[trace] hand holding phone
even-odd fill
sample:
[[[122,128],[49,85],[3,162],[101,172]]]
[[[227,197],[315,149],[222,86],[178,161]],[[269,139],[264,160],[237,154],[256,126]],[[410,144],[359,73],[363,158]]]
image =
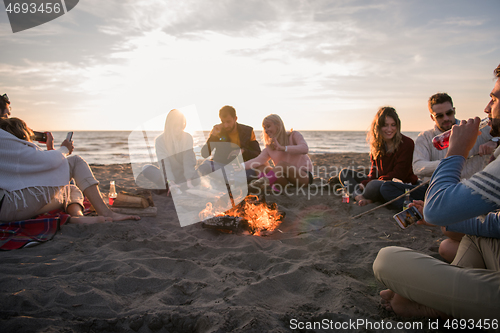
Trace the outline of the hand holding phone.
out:
[[[61,146],[65,146],[68,150],[69,151],[68,155],[69,155],[73,152],[74,148],[72,139],[73,133],[74,132],[68,132],[66,138],[62,143]]]
[[[422,216],[415,206],[413,206],[406,209],[401,212],[394,215],[393,217],[401,228],[405,229],[411,225],[419,221],[423,218]]]
[[[33,131],[34,135],[33,139],[34,141],[38,141],[40,143],[46,143],[47,141],[47,132],[43,132]]]

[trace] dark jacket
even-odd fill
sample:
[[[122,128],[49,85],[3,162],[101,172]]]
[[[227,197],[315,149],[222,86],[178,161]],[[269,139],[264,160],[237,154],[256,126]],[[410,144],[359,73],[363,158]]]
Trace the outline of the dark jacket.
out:
[[[223,130],[220,132],[219,137],[211,135],[202,149],[201,152],[202,157],[206,158],[210,156],[213,149],[215,149],[215,153],[212,160],[224,164],[231,162],[228,158],[229,154],[233,151],[240,148],[244,149],[243,156],[244,161],[247,161],[258,156],[261,151],[259,144],[256,140],[251,140],[252,138],[253,128],[249,126],[237,123],[237,129],[240,141],[240,147],[233,143],[231,143],[228,134]]]

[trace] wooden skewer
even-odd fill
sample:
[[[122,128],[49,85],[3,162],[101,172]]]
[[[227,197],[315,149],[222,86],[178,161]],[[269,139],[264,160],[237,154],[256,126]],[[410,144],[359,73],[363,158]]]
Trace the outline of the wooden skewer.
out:
[[[421,187],[429,183],[430,181],[430,179],[420,184],[414,188],[395,198],[389,201],[374,208],[360,214],[351,217],[351,219],[355,219],[374,211],[378,209],[386,206],[402,198],[407,194],[412,192]]]

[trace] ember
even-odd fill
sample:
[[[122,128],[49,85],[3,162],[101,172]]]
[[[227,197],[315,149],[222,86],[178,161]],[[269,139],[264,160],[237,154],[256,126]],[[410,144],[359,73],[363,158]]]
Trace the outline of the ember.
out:
[[[260,235],[265,231],[273,231],[281,223],[285,216],[285,213],[278,210],[276,203],[269,204],[259,201],[258,197],[254,195],[249,195],[241,202],[233,208],[223,213],[216,214],[216,216],[208,219],[203,222],[203,227],[216,229],[227,232],[236,232],[245,230],[253,234]],[[210,202],[205,209],[199,215],[202,219],[206,218],[209,214],[212,215],[214,210]]]

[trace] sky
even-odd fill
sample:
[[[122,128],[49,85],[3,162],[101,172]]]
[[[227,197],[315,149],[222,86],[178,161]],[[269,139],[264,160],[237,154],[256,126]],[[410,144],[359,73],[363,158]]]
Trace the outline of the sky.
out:
[[[55,20],[21,32],[13,33],[4,6],[0,3],[0,94],[7,93],[12,101],[12,115],[24,119],[33,130],[132,130],[145,123],[163,128],[162,120],[168,111],[175,108],[195,109],[200,119],[187,119],[208,131],[218,121],[218,110],[225,105],[235,106],[239,122],[260,130],[263,118],[272,112],[281,115],[287,129],[304,130],[367,130],[380,106],[393,106],[401,117],[403,131],[421,131],[433,127],[427,108],[427,99],[436,92],[446,92],[452,95],[459,119],[482,115],[494,83],[492,71],[500,62],[500,0],[417,0],[413,1],[303,0],[179,0],[80,0],[75,8]]]

